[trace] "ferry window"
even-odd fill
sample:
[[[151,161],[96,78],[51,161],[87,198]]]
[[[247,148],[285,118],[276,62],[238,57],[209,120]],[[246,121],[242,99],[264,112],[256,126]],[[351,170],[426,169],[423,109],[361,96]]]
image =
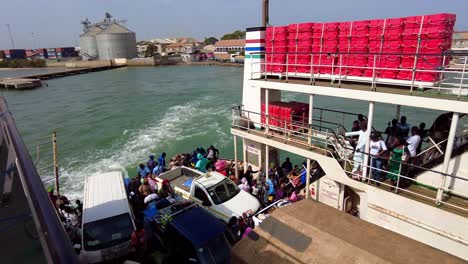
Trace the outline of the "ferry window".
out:
[[[258,162],[259,158],[258,154],[250,153],[252,152],[247,151],[247,161],[251,164],[258,167],[259,166]]]
[[[206,194],[201,188],[196,185],[195,188],[194,194],[195,198],[196,198],[202,201],[202,202],[206,201],[210,201],[209,200]]]
[[[133,225],[129,214],[125,213],[120,215],[84,224],[83,232],[84,244],[84,249],[90,251],[99,250],[112,247],[122,243],[130,240],[131,233],[133,232]]]

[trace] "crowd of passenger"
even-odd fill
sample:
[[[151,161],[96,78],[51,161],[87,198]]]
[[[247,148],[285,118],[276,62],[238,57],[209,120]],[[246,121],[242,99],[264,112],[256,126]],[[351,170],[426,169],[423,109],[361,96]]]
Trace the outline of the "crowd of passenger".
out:
[[[384,136],[373,128],[370,135],[369,148],[369,162],[368,166],[372,167],[368,171],[369,175],[363,175],[364,162],[366,147],[366,141],[367,121],[362,114],[358,114],[358,119],[354,121],[350,132],[346,132],[344,136],[349,137],[351,145],[354,149],[353,160],[353,167],[351,171],[351,175],[354,179],[361,180],[370,176],[372,183],[379,185],[387,179],[391,180],[391,190],[398,189],[401,182],[407,182],[405,177],[400,178],[400,175],[409,176],[413,166],[418,164],[417,156],[421,151],[422,142],[426,140],[429,131],[425,129],[425,123],[420,123],[419,126],[411,126],[407,121],[406,116],[402,116],[399,121],[395,119],[388,123],[387,128],[383,131]]]
[[[164,151],[156,160],[154,155],[150,155],[147,163],[140,163],[136,169],[136,176],[130,179],[127,185],[130,200],[133,210],[137,216],[137,224],[143,221],[143,211],[147,208],[149,203],[155,203],[157,208],[166,206],[175,196],[175,192],[169,181],[165,179],[158,186],[160,180],[159,175],[167,171],[180,166],[191,167],[203,173],[215,171],[231,179],[239,188],[251,194],[259,200],[262,209],[278,201],[283,200],[295,202],[305,197],[301,194],[306,182],[306,163],[299,165],[293,165],[289,157],[279,166],[270,163],[270,168],[266,171],[262,169],[254,170],[248,165],[244,171],[242,161],[237,164],[231,161],[220,159],[218,149],[211,145],[206,149],[199,146],[195,147],[191,153],[176,155],[166,163],[166,155]],[[234,243],[247,234],[254,228],[254,223],[250,214],[246,211],[243,216],[237,217],[233,216],[228,223],[228,228],[230,236],[230,242]],[[324,174],[317,163],[313,163],[311,167],[311,178],[319,177]],[[140,246],[140,241],[137,228],[132,240],[136,249]],[[238,177],[236,177],[236,168]]]
[[[59,196],[54,193],[55,189],[52,187],[48,187],[47,190],[49,198],[53,205],[63,225],[72,244],[81,244],[81,227],[82,219],[83,205],[79,199],[75,200],[75,204],[74,205],[70,202],[66,196],[61,195]]]

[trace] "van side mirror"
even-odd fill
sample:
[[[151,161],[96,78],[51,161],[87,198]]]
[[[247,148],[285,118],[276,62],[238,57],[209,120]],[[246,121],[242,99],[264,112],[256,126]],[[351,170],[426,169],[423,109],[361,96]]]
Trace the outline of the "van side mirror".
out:
[[[211,206],[212,205],[210,201],[208,200],[206,200],[202,202],[202,205],[205,206]]]

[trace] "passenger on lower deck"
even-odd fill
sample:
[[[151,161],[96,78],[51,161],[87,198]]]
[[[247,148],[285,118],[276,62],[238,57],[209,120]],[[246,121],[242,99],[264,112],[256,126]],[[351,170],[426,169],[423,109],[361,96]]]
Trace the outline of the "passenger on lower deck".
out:
[[[394,141],[394,138],[397,137],[398,127],[398,121],[397,119],[393,119],[392,121],[388,123],[388,127],[385,129],[384,134],[388,135],[387,136],[385,143],[387,147],[391,148]]]
[[[411,137],[408,138],[406,142],[410,156],[410,158],[409,162],[411,163],[413,159],[417,154],[417,149],[421,141],[421,138],[419,134],[419,129],[417,126],[413,126],[411,129]]]
[[[166,198],[170,196],[174,196],[175,194],[175,193],[168,180],[166,179],[164,179],[162,183],[161,189],[159,190],[158,195],[161,198]]]
[[[388,171],[387,178],[391,179],[392,185],[392,186],[396,187],[398,188],[397,183],[404,165],[401,163],[406,162],[407,158],[406,154],[407,150],[404,144],[402,143],[405,142],[398,137],[394,139],[393,147],[389,158]],[[389,190],[394,190],[394,188],[393,187]]]
[[[411,125],[406,122],[407,120],[406,116],[402,116],[400,119],[400,121],[397,126],[397,136],[401,138],[406,139],[408,138],[408,136],[410,129]]]
[[[144,178],[148,176],[149,173],[150,175],[150,170],[142,163],[140,163],[138,168],[137,170],[137,174]]]
[[[371,177],[375,180],[377,185],[380,185],[379,181],[382,181],[382,171],[381,171],[383,163],[383,157],[387,151],[387,149],[386,145],[382,139],[381,140],[381,136],[379,132],[373,132],[371,136],[370,146],[371,166],[372,166],[371,173]]]
[[[353,159],[354,163],[353,162],[352,176],[353,178],[358,179],[360,178],[360,170],[362,170],[362,165],[364,158],[364,154],[366,142],[366,136],[367,124],[365,123],[361,123],[361,130],[356,132],[349,132],[345,133],[346,138],[347,137],[352,136],[359,136],[354,153]]]
[[[208,161],[200,152],[197,156],[198,160],[195,166],[196,169],[202,172],[206,172],[206,168],[208,163]]]

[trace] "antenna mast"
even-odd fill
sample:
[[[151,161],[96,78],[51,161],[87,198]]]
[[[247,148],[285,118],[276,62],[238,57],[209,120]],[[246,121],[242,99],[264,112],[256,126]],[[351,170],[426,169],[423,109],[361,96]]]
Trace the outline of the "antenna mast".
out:
[[[14,41],[11,29],[10,24],[6,24],[6,26],[8,30],[11,43],[12,47],[12,49],[15,49]]]
[[[262,27],[267,27],[269,24],[269,0],[263,0],[262,13]]]

